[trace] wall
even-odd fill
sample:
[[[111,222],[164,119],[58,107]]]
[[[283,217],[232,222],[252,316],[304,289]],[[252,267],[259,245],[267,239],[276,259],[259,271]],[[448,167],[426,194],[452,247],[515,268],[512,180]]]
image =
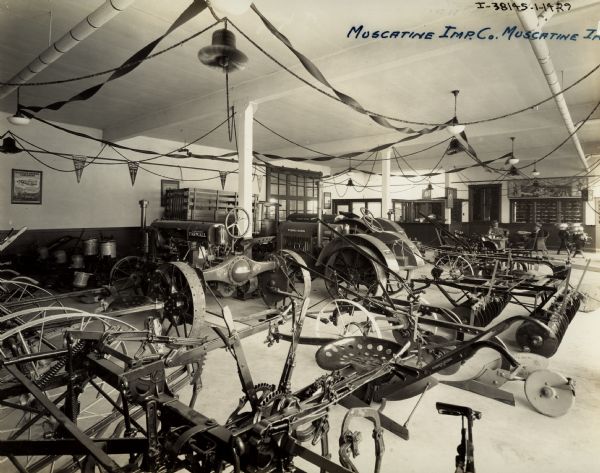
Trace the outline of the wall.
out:
[[[26,226],[31,229],[97,227],[130,227],[139,225],[139,199],[149,200],[148,220],[160,217],[160,182],[162,178],[180,179],[182,174],[185,180],[180,187],[193,186],[208,188],[222,188],[217,172],[176,169],[143,164],[138,171],[135,186],[132,186],[127,166],[122,164],[94,164],[85,168],[79,185],[74,174],[71,160],[39,154],[40,161],[68,172],[60,172],[46,168],[25,153],[13,154],[2,154],[0,162],[0,228],[6,228]],[[90,140],[73,136],[32,120],[27,127],[14,127],[13,131],[19,136],[45,149],[71,154],[82,154],[95,156],[103,145]],[[43,171],[43,192],[42,205],[10,204],[11,172],[13,168]],[[144,137],[133,138],[121,144],[164,152],[172,151],[182,145],[178,143]],[[186,166],[198,166],[212,169],[237,170],[237,163],[225,163],[207,160],[181,159],[177,163]],[[223,150],[191,145],[190,150],[195,153],[220,154]],[[95,137],[101,137],[101,131],[68,125],[70,129],[87,133]],[[225,189],[237,190],[237,175],[228,175]],[[126,151],[121,152],[131,160],[148,159],[147,155]],[[124,159],[111,150],[105,150],[101,156]],[[174,163],[172,158],[160,158],[153,161],[159,163]],[[258,184],[255,179],[253,192],[258,192]],[[163,177],[152,174],[142,168],[165,176]],[[7,114],[0,114],[1,124]],[[189,181],[192,179],[203,179],[198,182]]]

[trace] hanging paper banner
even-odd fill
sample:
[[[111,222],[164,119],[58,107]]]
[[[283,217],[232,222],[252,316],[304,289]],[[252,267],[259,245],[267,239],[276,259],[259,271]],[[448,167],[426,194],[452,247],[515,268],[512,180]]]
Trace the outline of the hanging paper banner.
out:
[[[262,185],[264,176],[262,175],[257,175],[256,178],[257,178],[257,182],[259,195],[262,189]]]
[[[228,173],[227,171],[219,171],[220,180],[221,180],[222,188],[224,191],[226,180]]]
[[[86,157],[84,156],[78,156],[74,155],[73,160],[77,181],[79,184],[82,176],[83,170],[85,167],[86,161]]]
[[[132,161],[128,161],[128,165],[131,182],[133,187],[134,186],[139,166],[139,163],[137,162]]]

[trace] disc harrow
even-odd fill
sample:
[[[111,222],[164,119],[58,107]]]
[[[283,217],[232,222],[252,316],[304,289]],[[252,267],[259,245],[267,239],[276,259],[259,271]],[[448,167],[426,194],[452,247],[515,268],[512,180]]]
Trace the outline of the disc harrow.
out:
[[[549,358],[555,354],[559,347],[564,337],[569,326],[580,307],[582,299],[581,293],[576,293],[567,297],[566,304],[562,297],[557,298],[553,304],[547,309],[538,309],[531,315],[531,319],[540,322],[548,327],[549,331],[542,330],[539,325],[531,321],[526,321],[520,325],[516,332],[516,340],[519,346],[526,350]]]

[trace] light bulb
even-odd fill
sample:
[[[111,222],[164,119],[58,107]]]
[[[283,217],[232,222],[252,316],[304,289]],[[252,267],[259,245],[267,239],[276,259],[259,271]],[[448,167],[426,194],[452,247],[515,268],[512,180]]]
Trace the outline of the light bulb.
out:
[[[246,12],[250,7],[252,0],[209,0],[207,3],[213,8],[226,16],[231,15],[240,15]]]
[[[540,172],[535,169],[532,172],[532,176],[537,177],[540,175]]]

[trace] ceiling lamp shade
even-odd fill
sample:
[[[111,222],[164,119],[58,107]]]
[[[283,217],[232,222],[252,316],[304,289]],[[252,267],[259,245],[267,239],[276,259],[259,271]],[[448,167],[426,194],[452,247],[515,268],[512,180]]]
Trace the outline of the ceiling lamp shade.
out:
[[[457,97],[459,93],[459,90],[453,90],[452,93],[454,96],[454,116],[452,120],[452,124],[446,127],[448,133],[454,136],[461,134],[465,130],[465,126],[458,122],[456,110],[457,106]]]
[[[240,15],[246,12],[250,7],[252,0],[207,0],[208,5],[213,8],[219,12],[226,15]]]
[[[248,60],[247,56],[236,48],[236,39],[234,33],[225,28],[214,31],[212,37],[212,44],[201,49],[198,53],[199,60],[204,64],[212,68],[220,69],[224,72],[228,73],[233,71],[245,69],[244,68]]]
[[[30,122],[30,118],[24,115],[20,112],[18,112],[12,116],[8,116],[7,119],[12,125],[21,126],[28,125]]]
[[[465,126],[457,123],[456,125],[451,125],[445,128],[452,135],[458,135],[462,133],[465,129]]]
[[[429,182],[427,188],[426,188],[428,191],[432,191],[433,190],[433,186],[432,186],[431,182]]]
[[[540,173],[536,168],[535,164],[534,163],[534,168],[532,172],[532,176],[537,177],[541,174]]]
[[[7,117],[7,119],[12,125],[21,126],[28,125],[30,122],[30,118],[21,110],[20,99],[20,88],[17,88],[17,109],[15,114],[11,116]]]
[[[351,177],[350,177],[347,182],[346,185],[348,187],[353,187],[354,185],[354,184]]]

